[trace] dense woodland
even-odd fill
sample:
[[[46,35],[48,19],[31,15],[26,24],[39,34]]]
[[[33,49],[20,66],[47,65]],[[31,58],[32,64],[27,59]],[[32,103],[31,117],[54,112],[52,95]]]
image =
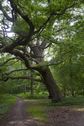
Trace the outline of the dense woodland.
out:
[[[62,97],[71,96],[84,95],[84,38],[84,0],[0,0],[0,92],[1,96],[6,93],[13,94],[21,95],[23,92],[28,98],[33,97],[38,97],[49,98],[55,101],[61,101]]]

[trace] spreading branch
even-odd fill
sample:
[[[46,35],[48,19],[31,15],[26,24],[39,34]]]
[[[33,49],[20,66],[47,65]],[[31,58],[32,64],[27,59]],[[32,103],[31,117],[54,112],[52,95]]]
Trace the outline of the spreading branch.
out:
[[[13,70],[4,74],[9,75],[16,72],[27,71],[29,69],[16,69],[14,70]]]
[[[42,80],[40,79],[35,79],[29,76],[24,76],[12,77],[10,76],[7,78],[11,79],[15,79],[19,80],[17,79],[28,80],[32,80],[38,82],[42,82]]]
[[[0,63],[0,67],[1,67],[6,64],[12,60],[15,60],[17,58],[13,57],[15,58],[10,58],[6,60],[6,61],[1,64]]]
[[[15,77],[17,76],[13,77],[15,76],[4,76],[6,77],[2,76],[5,78],[1,78],[0,81],[8,81],[9,79],[16,80],[20,80],[18,79],[23,80],[32,80],[38,82],[42,82],[42,80],[40,79],[35,79],[30,76],[21,76]]]

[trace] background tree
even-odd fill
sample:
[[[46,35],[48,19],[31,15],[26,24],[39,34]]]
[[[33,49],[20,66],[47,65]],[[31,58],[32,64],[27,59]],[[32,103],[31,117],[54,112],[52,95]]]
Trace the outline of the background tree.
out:
[[[54,48],[57,48],[57,50],[54,60],[58,60],[60,61],[63,57],[63,62],[57,66],[52,67],[54,74],[55,77],[56,75],[59,84],[65,96],[68,95],[73,95],[71,96],[80,95],[78,94],[82,95],[83,93],[83,83],[84,79],[83,78],[84,68],[83,66],[84,62],[83,58],[84,60],[84,46],[83,42],[84,38],[84,31],[83,33],[84,28],[82,27],[77,33],[74,37],[74,38],[64,41],[60,44],[59,44]],[[53,49],[54,53],[55,55],[55,52]]]

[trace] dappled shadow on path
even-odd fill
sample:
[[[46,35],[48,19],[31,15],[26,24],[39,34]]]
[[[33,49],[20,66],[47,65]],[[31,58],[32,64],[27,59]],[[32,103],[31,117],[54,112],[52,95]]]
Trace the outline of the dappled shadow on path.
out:
[[[48,116],[48,122],[46,126],[84,126],[84,108],[82,107],[52,107],[47,110]]]

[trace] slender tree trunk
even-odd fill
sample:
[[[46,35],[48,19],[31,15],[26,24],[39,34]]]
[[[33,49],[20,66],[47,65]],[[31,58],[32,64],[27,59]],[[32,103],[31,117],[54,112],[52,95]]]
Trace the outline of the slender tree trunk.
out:
[[[63,96],[66,97],[66,88],[67,87],[63,86]]]
[[[47,67],[40,67],[39,72],[41,75],[44,83],[47,88],[47,89],[49,93],[50,98],[51,96],[52,101],[57,102],[61,100],[61,93],[58,86],[57,85],[55,81],[49,68]]]
[[[31,79],[30,90],[31,88],[31,97],[33,97],[34,93],[33,87],[34,81]],[[31,69],[31,78],[34,78],[33,77],[33,72],[32,74],[33,71]]]
[[[73,88],[71,90],[71,95],[74,97],[75,96],[75,92]]]

